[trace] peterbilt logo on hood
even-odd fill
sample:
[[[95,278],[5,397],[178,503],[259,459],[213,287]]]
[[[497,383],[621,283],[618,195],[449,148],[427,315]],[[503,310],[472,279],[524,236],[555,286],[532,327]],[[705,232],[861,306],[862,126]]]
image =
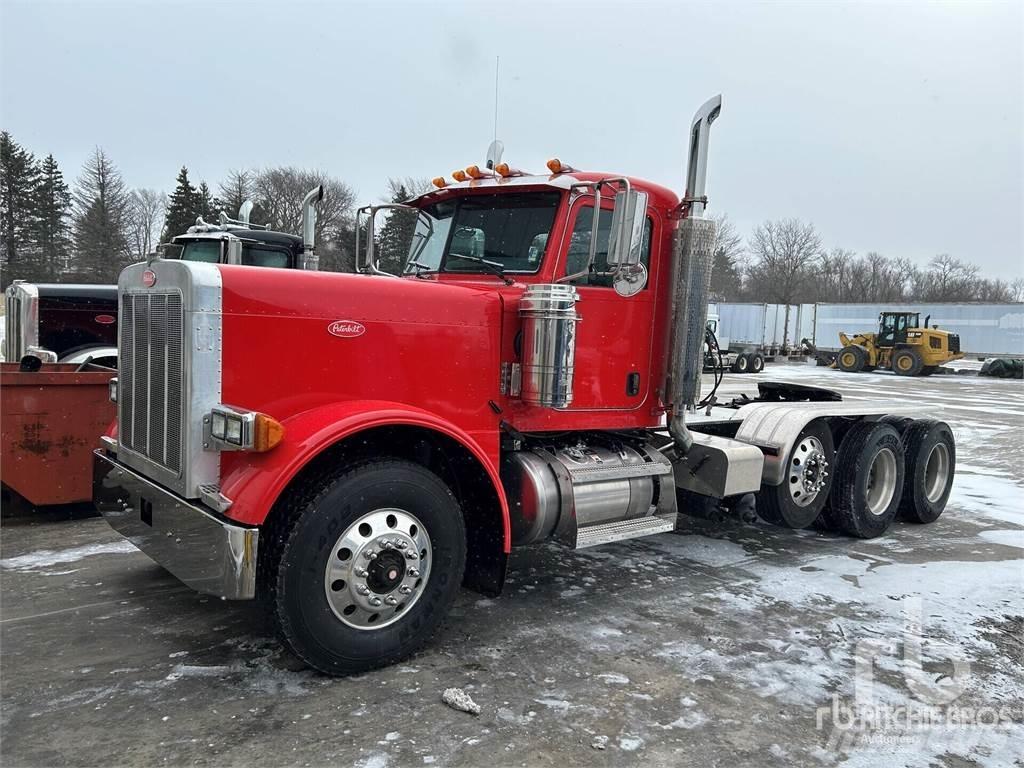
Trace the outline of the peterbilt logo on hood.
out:
[[[146,269],[142,274],[142,282],[145,287],[151,287],[156,284],[157,278],[156,273],[150,269]]]
[[[331,335],[342,338],[354,338],[363,335],[366,329],[361,323],[350,320],[338,320],[331,322],[328,326],[328,331]]]

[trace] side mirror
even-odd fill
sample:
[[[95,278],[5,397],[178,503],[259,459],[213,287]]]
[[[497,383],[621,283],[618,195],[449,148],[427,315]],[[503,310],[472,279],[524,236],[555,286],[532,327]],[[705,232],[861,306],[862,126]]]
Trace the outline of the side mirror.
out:
[[[225,257],[225,263],[230,264],[242,264],[242,243],[240,239],[234,238],[230,238],[225,241],[226,244],[224,253]]]
[[[648,195],[644,192],[622,190],[616,193],[609,237],[608,265],[615,268],[632,267],[639,264],[645,229]]]

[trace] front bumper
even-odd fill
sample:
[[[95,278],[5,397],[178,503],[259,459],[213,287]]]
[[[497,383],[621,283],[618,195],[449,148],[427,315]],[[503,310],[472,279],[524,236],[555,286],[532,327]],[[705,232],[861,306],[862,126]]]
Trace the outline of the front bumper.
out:
[[[102,450],[94,450],[93,498],[98,510],[113,528],[185,584],[199,591],[228,599],[252,599],[255,595],[256,568],[259,530],[230,522],[194,503],[184,500],[122,464]]]

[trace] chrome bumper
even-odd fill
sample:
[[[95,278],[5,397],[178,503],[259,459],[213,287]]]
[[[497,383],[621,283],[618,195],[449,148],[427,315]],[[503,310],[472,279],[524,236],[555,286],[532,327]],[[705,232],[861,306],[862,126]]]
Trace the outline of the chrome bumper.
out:
[[[179,497],[118,462],[102,450],[94,450],[93,498],[97,508],[109,524],[143,552],[187,585],[199,591],[228,599],[249,599],[254,598],[259,529],[232,523],[199,506]]]

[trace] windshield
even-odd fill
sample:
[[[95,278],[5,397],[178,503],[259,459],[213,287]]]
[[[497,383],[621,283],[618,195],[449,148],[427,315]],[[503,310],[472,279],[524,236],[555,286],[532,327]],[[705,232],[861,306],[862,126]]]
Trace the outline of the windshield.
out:
[[[560,197],[560,192],[536,192],[519,194],[469,195],[454,199],[440,201],[421,210],[413,236],[406,268],[407,272],[423,270],[450,272],[493,272],[493,265],[482,264],[480,259],[500,266],[504,272],[533,273],[539,269]]]
[[[185,243],[180,256],[181,260],[185,260],[197,262],[216,263],[220,262],[221,250],[221,240],[198,240]]]

